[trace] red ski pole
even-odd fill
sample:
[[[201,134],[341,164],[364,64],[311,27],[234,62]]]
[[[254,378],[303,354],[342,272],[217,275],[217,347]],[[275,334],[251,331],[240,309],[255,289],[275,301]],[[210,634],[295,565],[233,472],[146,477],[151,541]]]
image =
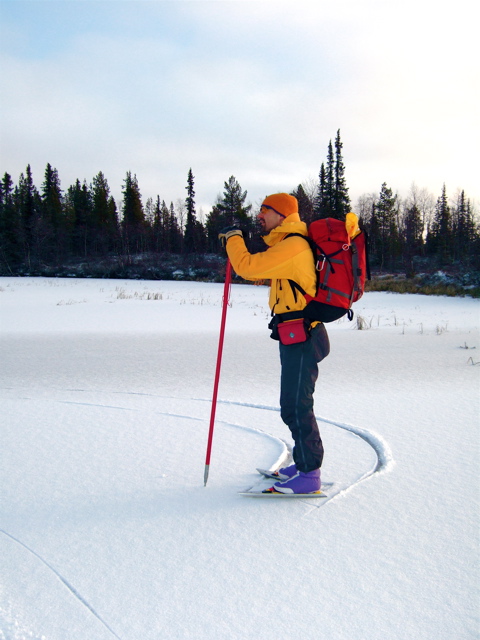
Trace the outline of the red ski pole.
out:
[[[226,271],[223,298],[223,304],[219,339],[215,377],[211,411],[209,432],[206,455],[204,475],[204,486],[206,486],[208,478],[214,427],[216,407],[221,365],[227,310],[230,292],[231,274],[231,264],[227,257]]]

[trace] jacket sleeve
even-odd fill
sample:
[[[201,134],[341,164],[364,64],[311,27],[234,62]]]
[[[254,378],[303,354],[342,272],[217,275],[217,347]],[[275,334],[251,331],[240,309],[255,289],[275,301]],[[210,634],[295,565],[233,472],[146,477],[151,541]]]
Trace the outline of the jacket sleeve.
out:
[[[298,267],[298,257],[305,252],[305,260],[312,261],[310,246],[301,238],[295,237],[289,238],[285,241],[280,242],[263,252],[252,254],[248,252],[244,240],[239,236],[234,236],[227,242],[227,253],[233,268],[238,275],[248,280],[277,279],[285,279],[294,278]]]

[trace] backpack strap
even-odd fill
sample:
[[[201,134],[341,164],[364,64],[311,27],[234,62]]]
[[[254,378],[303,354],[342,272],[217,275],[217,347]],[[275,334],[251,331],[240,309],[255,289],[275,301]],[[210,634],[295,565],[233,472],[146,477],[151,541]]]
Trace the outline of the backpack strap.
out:
[[[298,311],[294,311],[286,312],[279,314],[275,314],[273,318],[278,319],[277,322],[284,322],[292,320],[300,319],[305,317],[304,310],[300,310]]]
[[[303,239],[307,242],[310,247],[314,261],[316,278],[316,291],[318,291],[319,285],[319,271],[317,268],[317,258],[316,260],[317,249],[321,250],[313,240],[309,236],[305,236],[299,233],[290,233],[285,236],[284,240],[290,237],[299,237]],[[293,294],[295,302],[297,301],[297,291],[301,293],[304,297],[307,295],[305,291],[299,284],[289,278],[288,281],[292,289]],[[298,313],[296,312],[290,312],[293,313]]]
[[[304,297],[307,295],[304,289],[296,282],[290,279],[288,279],[288,281],[292,290],[295,302],[297,302],[297,291],[301,293]]]

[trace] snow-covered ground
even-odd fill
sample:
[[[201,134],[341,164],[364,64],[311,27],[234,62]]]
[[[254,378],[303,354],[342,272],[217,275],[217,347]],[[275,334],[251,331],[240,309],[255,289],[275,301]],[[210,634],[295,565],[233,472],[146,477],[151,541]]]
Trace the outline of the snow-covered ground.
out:
[[[278,413],[278,344],[268,338],[265,287],[233,285],[229,307],[210,473],[206,488],[203,477],[223,291],[222,285],[200,283],[0,278],[1,562],[0,639],[5,640],[170,640],[300,638],[307,640],[459,640],[478,637],[478,461],[480,345],[478,300],[368,293],[354,308],[365,329],[345,320],[328,326],[332,353],[321,365],[315,403],[326,451],[322,479],[334,483],[328,500],[254,500],[237,495],[260,480],[255,467],[271,467],[287,456],[291,438]]]

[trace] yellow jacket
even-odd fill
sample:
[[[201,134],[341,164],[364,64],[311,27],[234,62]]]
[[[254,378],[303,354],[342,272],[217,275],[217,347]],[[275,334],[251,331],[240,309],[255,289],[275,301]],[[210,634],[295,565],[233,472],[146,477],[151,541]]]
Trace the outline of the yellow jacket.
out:
[[[282,224],[271,231],[264,239],[269,248],[264,252],[253,254],[249,253],[245,245],[243,238],[238,235],[232,236],[227,243],[227,253],[235,272],[241,277],[251,281],[270,279],[271,283],[269,302],[270,309],[275,313],[281,314],[290,311],[302,310],[306,305],[305,297],[299,292],[294,293],[288,279],[292,280],[302,287],[307,294],[314,296],[316,292],[316,276],[313,255],[308,243],[296,236],[284,240],[285,236],[291,233],[299,233],[307,237],[307,225],[294,213],[287,217]]]

